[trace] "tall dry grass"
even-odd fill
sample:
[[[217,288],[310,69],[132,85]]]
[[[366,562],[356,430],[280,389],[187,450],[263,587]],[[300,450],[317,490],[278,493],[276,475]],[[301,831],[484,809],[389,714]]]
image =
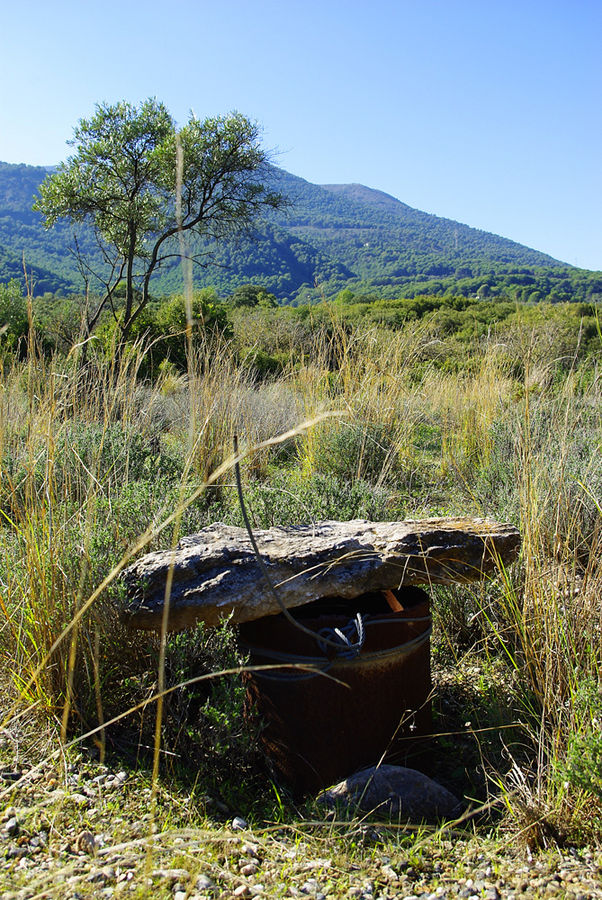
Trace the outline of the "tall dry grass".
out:
[[[109,583],[91,606],[88,602],[109,573],[123,566],[132,553],[178,539],[172,531],[178,505],[185,509],[194,495],[202,523],[203,487],[211,474],[231,455],[232,436],[237,431],[250,447],[295,425],[299,420],[295,403],[272,404],[272,388],[263,399],[248,370],[238,367],[228,347],[201,348],[192,357],[188,376],[163,375],[153,384],[145,384],[137,377],[145,349],[140,345],[129,350],[117,372],[110,359],[91,356],[83,370],[74,358],[44,357],[33,348],[26,363],[7,359],[0,373],[0,604],[3,663],[22,702],[40,707],[51,717],[65,720],[67,713],[86,719],[99,709],[104,681],[114,684],[117,673],[127,674],[128,659],[151,651],[121,630],[115,615],[116,586]],[[88,613],[75,625],[71,624],[85,606]]]
[[[516,690],[517,716],[523,727],[527,750],[518,761],[509,752],[511,780],[505,783],[513,798],[512,808],[532,821],[570,823],[583,817],[583,784],[596,801],[587,808],[592,815],[602,797],[602,780],[594,774],[602,756],[600,668],[602,658],[601,547],[602,477],[602,392],[596,357],[583,360],[563,346],[561,356],[554,356],[554,331],[546,326],[544,340],[537,330],[516,328],[502,340],[494,334],[453,372],[440,364],[428,328],[392,334],[372,330],[331,335],[309,364],[299,370],[298,385],[308,409],[334,402],[345,412],[340,422],[322,424],[304,437],[301,458],[307,472],[325,465],[349,478],[367,478],[375,484],[388,483],[393,491],[405,483],[405,511],[425,513],[434,498],[438,512],[475,513],[513,521],[521,530],[523,545],[520,563],[510,572],[502,571],[496,588],[474,592],[470,617],[482,626],[473,629],[475,645],[505,661]],[[448,621],[453,630],[471,632],[467,624]],[[446,483],[443,506],[435,482]],[[466,603],[458,604],[459,615],[466,615]]]
[[[279,378],[261,383],[226,342],[193,348],[186,377],[165,371],[154,384],[139,379],[144,345],[131,348],[118,372],[107,359],[92,355],[85,371],[72,358],[43,358],[32,346],[25,362],[5,359],[0,375],[0,647],[16,703],[34,705],[69,730],[107,718],[107,708],[128,707],[128,674],[156,658],[156,645],[124,634],[113,613],[120,594],[114,577],[99,591],[107,574],[117,573],[132,553],[173,542],[180,528],[202,527],[211,501],[226,518],[232,512],[225,473],[221,493],[203,494],[202,485],[229,454],[235,432],[251,447],[328,408],[342,413],[298,433],[285,460],[267,446],[245,466],[246,478],[268,484],[277,472],[293,472],[310,487],[298,517],[314,516],[311,489],[315,476],[329,472],[339,485],[356,481],[386,492],[388,507],[382,514],[475,513],[515,521],[524,537],[521,561],[494,584],[474,594],[470,619],[459,624],[485,658],[494,653],[515,680],[528,750],[498,774],[514,809],[543,810],[560,821],[574,816],[585,781],[573,777],[575,748],[595,756],[599,730],[595,713],[583,700],[585,685],[600,689],[601,631],[600,513],[602,501],[602,395],[595,360],[541,358],[533,331],[505,343],[495,336],[472,348],[464,365],[444,366],[447,351],[425,326],[396,332],[350,328],[334,318],[327,329],[314,335],[311,352],[297,355]],[[452,633],[461,627],[450,618],[466,615],[466,603],[439,618]]]

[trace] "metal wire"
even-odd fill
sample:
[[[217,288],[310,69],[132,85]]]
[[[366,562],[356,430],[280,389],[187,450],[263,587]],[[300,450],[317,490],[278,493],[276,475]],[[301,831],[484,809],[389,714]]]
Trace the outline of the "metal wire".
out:
[[[278,594],[259,551],[247,512],[242,489],[242,483],[238,458],[238,436],[234,433],[233,441],[235,461],[234,465],[237,490],[240,508],[248,535],[258,564],[269,590],[287,621],[299,630],[315,639],[316,641],[320,640],[320,635],[302,624],[292,616]],[[334,641],[324,635],[321,639],[324,644],[338,651],[341,646],[340,641]]]
[[[303,667],[303,670],[273,673],[265,671],[258,671],[253,673],[254,679],[264,679],[278,681],[299,681],[308,679],[329,671],[333,666],[344,667],[353,663],[356,657],[340,655],[329,658],[325,656],[316,657],[289,653],[267,648],[259,647],[242,640],[241,645],[253,655],[285,664],[293,670],[295,666]],[[414,638],[389,648],[362,653],[360,662],[365,663],[395,655],[400,657],[408,655],[429,641],[432,631],[432,624]],[[400,624],[405,624],[409,621],[430,621],[430,616],[412,620],[398,620]],[[390,620],[371,620],[367,626],[384,622],[388,624],[396,624]],[[308,667],[315,671],[306,672]],[[338,644],[344,651],[344,645]],[[349,624],[354,625],[353,619]]]
[[[324,639],[328,639],[333,642],[340,641],[340,647],[336,652],[337,657],[345,659],[355,659],[360,653],[363,647],[365,640],[365,632],[363,619],[361,613],[358,612],[355,618],[349,621],[346,625],[341,628],[335,627],[326,627],[321,629],[318,633],[320,637],[318,641],[319,648],[325,652],[326,646]],[[351,641],[355,633],[357,640]]]

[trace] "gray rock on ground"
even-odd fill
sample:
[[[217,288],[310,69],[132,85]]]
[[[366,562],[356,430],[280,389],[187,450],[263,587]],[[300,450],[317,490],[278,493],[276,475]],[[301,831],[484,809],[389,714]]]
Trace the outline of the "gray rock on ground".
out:
[[[463,806],[454,795],[434,780],[414,769],[391,765],[381,765],[362,770],[320,794],[316,801],[330,808],[336,808],[351,812],[358,810],[364,813],[374,812],[385,817],[417,823],[457,818],[462,812]]]

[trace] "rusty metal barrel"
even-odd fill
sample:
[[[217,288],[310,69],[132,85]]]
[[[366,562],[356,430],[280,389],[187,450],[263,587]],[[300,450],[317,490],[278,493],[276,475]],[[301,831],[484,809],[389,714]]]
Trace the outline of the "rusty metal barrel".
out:
[[[251,665],[270,665],[278,668],[247,673],[247,700],[264,725],[260,740],[278,775],[297,793],[316,791],[384,758],[391,762],[404,763],[418,738],[431,733],[430,614],[428,594],[416,587],[360,595],[352,602],[328,597],[295,611],[298,622],[316,636],[299,629],[283,615],[269,616],[240,625],[240,644],[248,651]]]

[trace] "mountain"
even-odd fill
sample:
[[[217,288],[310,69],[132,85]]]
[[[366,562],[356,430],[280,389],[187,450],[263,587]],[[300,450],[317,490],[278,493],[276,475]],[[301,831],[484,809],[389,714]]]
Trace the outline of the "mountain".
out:
[[[278,216],[279,224],[297,237],[309,242],[331,258],[335,258],[349,269],[363,286],[383,292],[382,288],[395,290],[411,281],[447,278],[473,278],[537,268],[566,268],[564,264],[547,255],[504,238],[417,210],[382,192],[358,184],[314,185],[280,171],[277,177],[278,187],[295,200],[288,217]]]
[[[602,291],[602,276],[573,269],[551,257],[504,238],[416,210],[387,194],[359,184],[315,185],[275,167],[269,173],[274,186],[291,199],[289,209],[270,214],[249,238],[202,247],[211,253],[212,264],[195,275],[198,286],[213,284],[223,296],[239,285],[250,282],[262,284],[284,302],[335,294],[346,287],[356,294],[389,297],[449,291],[465,292],[488,288],[495,292],[511,288],[523,296],[556,290],[556,299],[584,299]],[[51,169],[0,163],[0,282],[23,277],[23,260],[33,277],[36,293],[82,291],[83,281],[74,252],[72,228],[66,223],[45,231],[40,215],[30,209],[39,185]],[[157,295],[171,293],[183,289],[180,265],[164,269],[152,284]],[[89,228],[78,231],[78,245],[93,269],[102,270],[102,258]]]

